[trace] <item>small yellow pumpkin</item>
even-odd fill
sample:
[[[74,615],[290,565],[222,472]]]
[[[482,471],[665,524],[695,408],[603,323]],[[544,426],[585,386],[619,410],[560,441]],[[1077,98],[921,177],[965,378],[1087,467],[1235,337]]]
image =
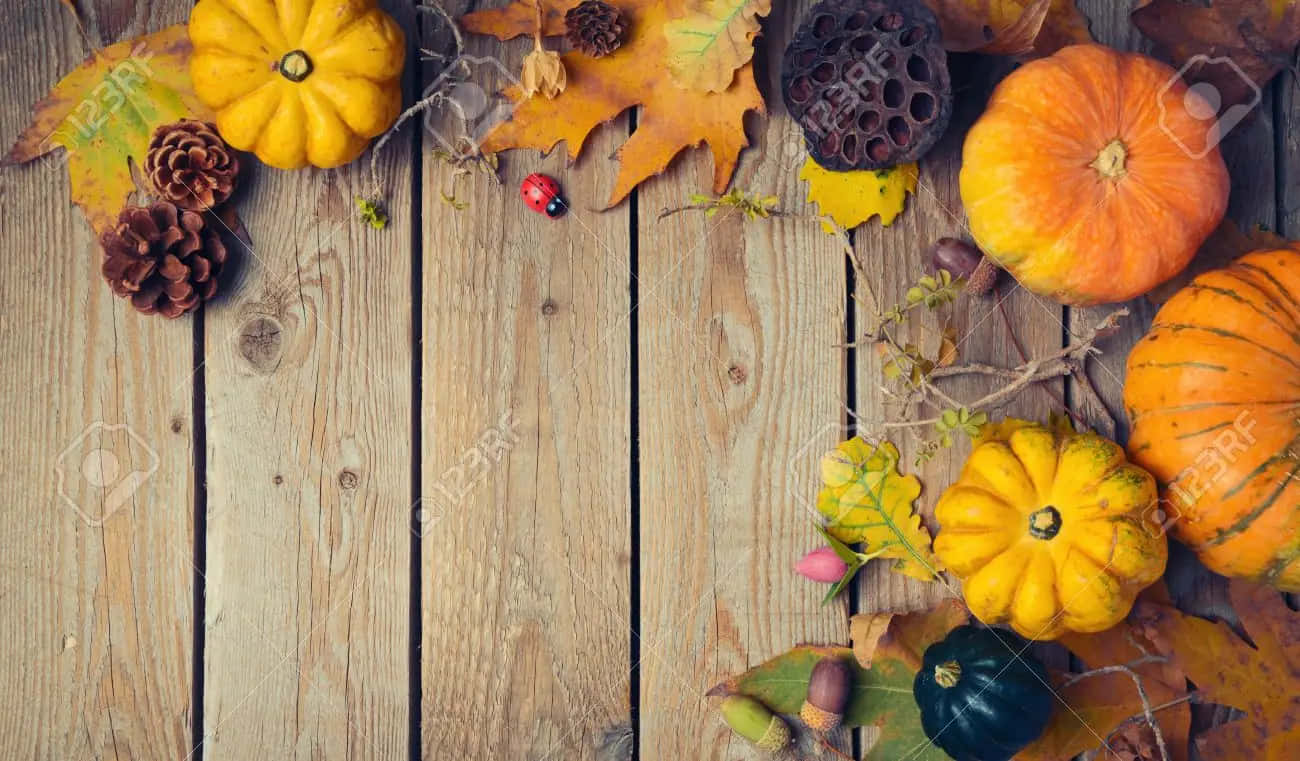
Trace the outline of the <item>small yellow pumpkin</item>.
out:
[[[216,111],[218,131],[235,148],[254,152],[263,162],[285,170],[311,165],[329,168],[357,159],[372,138],[384,132],[395,120],[401,108],[400,78],[405,58],[405,36],[393,18],[375,6],[374,0],[200,0],[191,13],[188,30],[194,50],[191,60],[191,75],[197,97]]]
[[[934,552],[946,566],[964,581],[964,597],[973,614],[987,624],[1009,622],[1018,633],[1031,639],[1055,639],[1067,631],[1094,632],[1107,630],[1126,617],[1138,593],[1161,577],[1167,563],[1167,542],[1153,516],[1158,492],[1152,475],[1127,461],[1122,447],[1098,435],[1010,419],[984,427],[958,480],[940,497],[935,514],[941,527],[934,542]]]

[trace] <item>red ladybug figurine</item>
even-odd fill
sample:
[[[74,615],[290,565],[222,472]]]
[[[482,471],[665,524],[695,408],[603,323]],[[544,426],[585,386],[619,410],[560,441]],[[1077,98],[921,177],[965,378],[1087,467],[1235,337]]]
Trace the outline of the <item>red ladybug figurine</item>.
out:
[[[558,183],[552,178],[546,175],[538,173],[534,173],[527,176],[522,183],[520,191],[524,202],[536,212],[543,213],[552,218],[557,218],[563,215],[567,210],[567,203],[561,195]]]

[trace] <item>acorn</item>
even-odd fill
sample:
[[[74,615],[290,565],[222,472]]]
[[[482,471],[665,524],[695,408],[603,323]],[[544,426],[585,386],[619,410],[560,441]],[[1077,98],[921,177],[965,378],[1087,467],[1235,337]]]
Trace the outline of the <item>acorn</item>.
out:
[[[850,668],[842,659],[834,657],[824,657],[816,664],[811,672],[807,697],[800,711],[800,718],[813,730],[823,733],[833,730],[840,724],[851,694],[852,684],[852,673]]]
[[[732,730],[754,743],[761,750],[772,752],[780,750],[790,743],[791,737],[790,729],[782,719],[757,700],[746,695],[732,695],[725,698],[721,704],[722,715]]]
[[[947,270],[955,277],[966,279],[965,290],[974,295],[981,296],[989,292],[995,284],[1000,269],[974,245],[962,240],[950,237],[944,237],[936,241],[930,248],[931,264],[934,270]]]

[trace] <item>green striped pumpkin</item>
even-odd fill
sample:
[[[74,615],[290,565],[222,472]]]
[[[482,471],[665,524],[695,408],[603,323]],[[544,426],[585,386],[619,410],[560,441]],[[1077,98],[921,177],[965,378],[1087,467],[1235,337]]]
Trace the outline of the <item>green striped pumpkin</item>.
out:
[[[1174,537],[1189,545],[1209,568],[1221,574],[1261,581],[1286,591],[1300,591],[1300,252],[1293,249],[1251,252],[1226,268],[1201,275],[1161,307],[1151,328],[1129,355],[1123,399],[1132,425],[1129,447],[1131,459],[1153,473],[1162,484],[1163,505]]]

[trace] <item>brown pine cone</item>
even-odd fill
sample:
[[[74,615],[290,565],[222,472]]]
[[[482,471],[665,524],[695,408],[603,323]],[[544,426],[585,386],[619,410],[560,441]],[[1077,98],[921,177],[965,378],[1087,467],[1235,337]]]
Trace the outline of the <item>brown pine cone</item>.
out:
[[[210,209],[226,201],[235,189],[240,167],[237,155],[217,133],[214,124],[186,119],[170,124],[159,126],[152,135],[144,164],[144,172],[163,200],[171,202],[184,209],[199,211]]]
[[[601,0],[584,0],[579,4],[565,13],[566,38],[571,46],[594,58],[603,56],[617,49],[621,44],[626,26],[619,9]]]
[[[227,257],[227,251],[218,233],[207,225],[201,213],[179,209],[168,201],[159,201],[148,207],[129,206],[121,212],[114,228],[101,236],[104,258],[102,272],[115,294],[128,299],[136,309],[145,314],[159,313],[170,319],[191,311],[215,295],[219,273]]]

